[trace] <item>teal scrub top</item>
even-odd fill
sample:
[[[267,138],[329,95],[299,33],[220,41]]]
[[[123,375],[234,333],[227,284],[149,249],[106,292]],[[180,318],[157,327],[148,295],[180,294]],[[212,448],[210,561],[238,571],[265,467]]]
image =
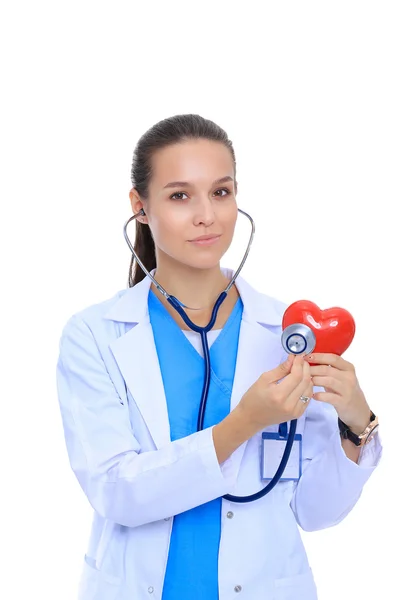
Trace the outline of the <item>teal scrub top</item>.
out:
[[[173,517],[174,518],[163,590],[162,600],[181,600],[186,597],[192,600],[218,600],[218,558],[221,527],[221,497]],[[172,442],[197,432],[197,420],[203,386],[205,361],[151,289],[148,300],[149,313],[165,391]],[[211,427],[225,418],[230,413],[230,402],[235,371],[243,304],[239,297],[228,319],[220,333],[210,348],[211,372],[211,379],[204,421],[204,428]]]

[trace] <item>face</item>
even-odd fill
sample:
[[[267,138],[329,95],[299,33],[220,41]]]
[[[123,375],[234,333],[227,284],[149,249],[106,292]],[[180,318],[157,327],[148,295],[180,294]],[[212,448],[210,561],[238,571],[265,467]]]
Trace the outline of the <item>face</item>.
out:
[[[143,207],[146,215],[139,220],[149,224],[156,246],[158,267],[161,261],[176,261],[193,268],[208,269],[216,266],[231,244],[238,215],[235,192],[235,181],[233,160],[230,152],[223,144],[207,140],[195,140],[172,145],[156,152],[153,158],[153,175],[149,189],[149,200],[142,202],[136,191],[132,189],[130,195],[132,207],[135,214]],[[194,243],[195,237],[219,235],[212,243]]]

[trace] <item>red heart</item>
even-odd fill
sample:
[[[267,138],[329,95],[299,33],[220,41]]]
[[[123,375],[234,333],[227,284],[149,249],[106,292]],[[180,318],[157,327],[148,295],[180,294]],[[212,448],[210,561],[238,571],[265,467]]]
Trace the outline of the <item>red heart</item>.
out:
[[[312,329],[316,338],[316,345],[313,351],[315,353],[332,353],[340,356],[350,345],[355,335],[355,322],[352,316],[347,310],[337,307],[321,310],[317,305],[310,301],[304,300],[300,300],[295,302],[288,307],[283,315],[282,324],[283,329],[295,323],[301,323],[306,325]]]

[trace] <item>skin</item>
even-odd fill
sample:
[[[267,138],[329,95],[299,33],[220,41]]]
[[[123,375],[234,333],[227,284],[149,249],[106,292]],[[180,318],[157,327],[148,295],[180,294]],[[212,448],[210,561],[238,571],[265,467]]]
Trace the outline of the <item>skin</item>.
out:
[[[188,316],[198,325],[203,326],[209,322],[215,300],[229,282],[221,273],[219,263],[231,244],[238,215],[236,199],[236,190],[234,168],[230,151],[222,144],[202,139],[173,145],[159,151],[153,157],[153,175],[149,189],[149,201],[142,200],[135,189],[130,190],[131,207],[135,214],[143,207],[146,214],[140,221],[149,225],[155,242],[157,266],[156,277],[160,284],[187,306],[202,310],[187,310]],[[233,285],[220,309],[214,329],[220,329],[226,321],[238,297],[237,289]],[[197,246],[189,242],[200,235],[222,234],[219,240],[211,246]],[[152,290],[183,329],[188,329],[181,318],[152,284]],[[188,181],[190,185],[164,189],[166,184],[176,181]],[[232,181],[212,185],[214,181],[223,177],[230,177]]]
[[[332,404],[335,408],[341,420],[348,425],[353,432],[359,435],[363,432],[370,422],[370,416],[371,410],[359,383],[354,365],[337,355],[326,353],[316,353],[308,356],[305,360],[318,364],[309,367],[314,385],[324,387],[325,391],[312,394],[315,400]],[[342,446],[347,456],[354,462],[358,461],[361,449],[348,440],[342,440]]]
[[[140,197],[134,187],[129,194],[134,215],[143,207],[146,215],[138,219],[150,227],[155,244],[157,267],[155,277],[164,288],[191,309],[185,309],[192,322],[204,327],[209,321],[215,300],[228,284],[220,269],[220,261],[232,242],[238,215],[236,199],[237,185],[232,157],[228,149],[221,143],[202,139],[187,141],[158,150],[152,157],[153,172],[150,184],[148,201]],[[298,399],[303,394],[318,401],[332,403],[340,417],[355,433],[360,434],[369,423],[370,409],[356,377],[354,366],[339,356],[330,354],[314,354],[311,359],[315,366],[310,366],[306,356],[289,357],[288,361],[262,376],[246,393],[237,407],[220,423],[213,428],[213,438],[219,462],[224,462],[236,448],[268,425],[299,418],[308,406]],[[219,311],[214,329],[221,329],[227,320],[239,295],[236,286],[232,286]],[[182,329],[189,329],[180,316],[152,284],[152,289],[168,311]],[[197,246],[190,241],[199,236],[220,234],[219,240],[211,246]],[[357,461],[361,450],[347,440],[342,440],[342,447],[350,460]],[[313,395],[313,385],[325,387],[325,391]],[[165,188],[169,183],[177,181],[189,183]],[[222,183],[213,183],[226,176],[231,179]]]

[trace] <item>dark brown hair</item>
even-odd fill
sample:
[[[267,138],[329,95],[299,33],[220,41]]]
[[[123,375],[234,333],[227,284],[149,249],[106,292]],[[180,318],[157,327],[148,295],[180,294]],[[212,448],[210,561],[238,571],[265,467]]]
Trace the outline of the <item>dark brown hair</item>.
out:
[[[236,162],[234,150],[232,144],[224,130],[212,121],[195,114],[183,114],[167,118],[157,123],[141,136],[134,151],[131,172],[132,187],[135,188],[141,199],[149,200],[149,185],[152,175],[152,157],[156,151],[171,145],[194,139],[204,139],[219,142],[225,145],[231,151],[234,167],[235,179],[236,181]],[[156,258],[154,241],[149,226],[136,220],[136,228],[134,248],[140,259],[149,272],[156,267]],[[128,286],[132,287],[144,279],[145,274],[132,255],[129,271]]]

